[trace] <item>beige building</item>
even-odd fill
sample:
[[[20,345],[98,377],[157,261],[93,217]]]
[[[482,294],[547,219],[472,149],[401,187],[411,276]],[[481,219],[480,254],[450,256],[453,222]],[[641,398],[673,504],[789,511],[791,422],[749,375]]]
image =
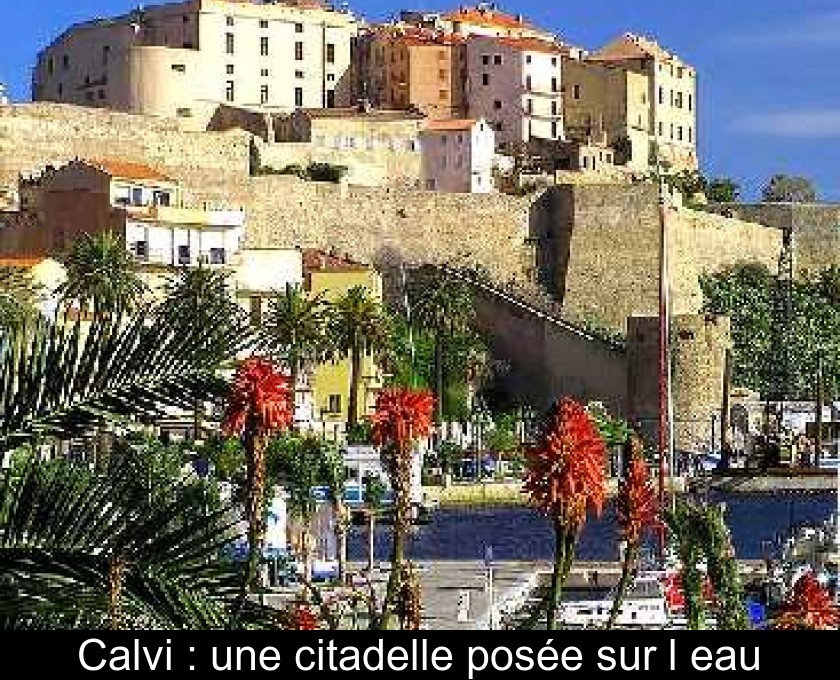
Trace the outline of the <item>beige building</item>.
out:
[[[114,19],[100,19],[73,26],[39,54],[33,77],[33,99],[64,102],[182,119],[188,125],[202,130],[220,103],[291,110],[297,107],[331,107],[352,102],[355,93],[351,68],[351,44],[357,32],[356,18],[347,11],[333,9],[318,0],[288,0],[262,4],[245,0],[193,0],[139,9]]]
[[[581,139],[603,132],[616,151],[618,161],[637,173],[646,173],[655,166],[654,148],[658,149],[659,156],[672,171],[697,170],[697,82],[695,70],[650,40],[627,33],[581,61],[571,59],[564,62],[565,108],[566,128],[570,138]]]
[[[466,79],[466,56],[463,38],[438,31],[402,24],[374,26],[360,35],[356,51],[359,99],[369,101],[374,107],[388,109],[415,109],[432,118],[450,118],[463,116],[466,106],[464,87]]]
[[[484,118],[495,128],[498,147],[509,149],[532,139],[557,140],[564,137],[561,69],[563,57],[570,52],[567,48],[556,43],[530,38],[491,37],[474,35],[467,41],[467,60],[468,76],[467,93],[469,116],[476,118]]]
[[[428,190],[456,193],[490,193],[494,191],[493,170],[495,151],[495,133],[486,121],[469,119],[429,121],[422,134],[423,160],[423,187]]]
[[[416,187],[420,185],[422,159],[420,135],[426,118],[416,112],[356,108],[342,109],[301,109],[287,116],[277,117],[273,123],[273,142],[259,146],[262,163],[277,170],[293,165],[305,167],[311,163],[324,163],[346,167],[345,181],[349,184],[364,186],[383,186]]]

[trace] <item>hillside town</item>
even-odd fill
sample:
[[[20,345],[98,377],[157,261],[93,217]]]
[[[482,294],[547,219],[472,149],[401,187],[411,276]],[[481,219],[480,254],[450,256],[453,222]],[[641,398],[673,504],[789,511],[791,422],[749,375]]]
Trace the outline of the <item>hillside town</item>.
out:
[[[434,12],[400,9],[384,24],[321,0],[189,0],[148,6],[71,25],[33,56],[31,101],[11,101],[0,85],[0,537],[1,620],[13,627],[358,629],[713,628],[837,629],[840,455],[840,293],[839,205],[819,202],[803,177],[775,176],[758,202],[741,201],[732,179],[704,177],[697,125],[703,75],[654,36],[626,32],[601,45],[575,45],[571,38],[489,2]],[[808,508],[808,526],[794,525],[794,503]],[[67,576],[76,559],[97,576]],[[505,532],[534,533],[526,547]],[[25,574],[40,559],[37,585]],[[92,497],[108,506],[87,511]]]

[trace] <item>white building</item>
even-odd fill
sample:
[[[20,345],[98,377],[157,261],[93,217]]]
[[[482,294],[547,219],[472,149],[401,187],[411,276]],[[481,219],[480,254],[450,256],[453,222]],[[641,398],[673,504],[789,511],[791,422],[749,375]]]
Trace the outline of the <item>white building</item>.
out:
[[[503,149],[534,139],[555,140],[564,138],[561,71],[563,56],[569,53],[569,48],[548,41],[531,38],[472,36],[467,42],[467,93],[468,109],[470,117],[486,119],[495,130],[497,144]]]
[[[421,136],[421,144],[423,159],[423,185],[425,189],[443,192],[464,193],[489,193],[494,191],[493,168],[496,135],[486,120],[454,119],[448,120],[429,121]]]

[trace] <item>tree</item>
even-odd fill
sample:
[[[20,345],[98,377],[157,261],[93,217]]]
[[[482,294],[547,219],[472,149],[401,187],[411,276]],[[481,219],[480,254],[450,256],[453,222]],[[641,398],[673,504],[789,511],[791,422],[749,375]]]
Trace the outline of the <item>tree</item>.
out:
[[[335,347],[339,353],[350,358],[351,368],[347,421],[348,428],[355,428],[358,422],[358,400],[362,374],[362,361],[365,353],[376,352],[385,345],[387,328],[386,322],[380,303],[374,299],[364,286],[355,286],[334,303],[331,330],[331,335]]]
[[[0,266],[0,330],[7,330],[21,326],[28,320],[37,315],[36,305],[39,301],[40,291],[29,272],[18,267],[10,266]]]
[[[573,563],[577,539],[586,519],[588,508],[600,515],[605,497],[605,465],[606,447],[593,422],[581,405],[571,399],[564,398],[551,410],[536,446],[526,452],[526,472],[523,490],[529,495],[533,504],[551,520],[555,535],[555,558],[547,610],[547,629],[554,630],[563,586]]]
[[[261,346],[269,355],[278,360],[289,369],[293,391],[297,389],[300,374],[307,366],[316,363],[324,357],[328,350],[328,335],[329,309],[322,296],[307,297],[299,286],[287,284],[284,291],[275,292],[270,300],[261,330]]]
[[[775,623],[774,628],[788,630],[825,630],[836,629],[840,624],[840,609],[832,600],[830,593],[819,582],[811,571],[798,578],[791,593]]]
[[[399,388],[385,390],[378,395],[375,413],[372,418],[374,429],[374,441],[381,449],[394,497],[394,517],[390,572],[380,625],[385,629],[395,628],[396,623],[398,599],[402,590],[402,580],[404,561],[404,544],[411,518],[411,469],[415,443],[430,434],[432,427],[432,414],[434,407],[434,396],[427,391]]]
[[[720,177],[709,179],[706,183],[705,191],[707,199],[711,203],[734,203],[738,201],[740,192],[740,186],[733,179]]]
[[[135,270],[134,263],[122,239],[110,232],[103,232],[95,235],[83,234],[63,260],[68,278],[58,289],[57,293],[64,302],[76,302],[83,311],[91,308],[95,316],[118,314],[133,310],[141,300],[147,288]]]
[[[377,514],[382,511],[383,503],[387,490],[383,482],[378,475],[367,472],[363,479],[363,502],[368,520],[368,575],[372,575],[375,556],[374,552],[375,542],[375,525]]]
[[[84,329],[80,321],[57,325],[41,317],[25,328],[13,330],[0,345],[0,455],[25,443],[51,438],[65,440],[87,433],[110,421],[159,416],[167,408],[191,408],[197,398],[220,398],[226,391],[225,383],[216,374],[217,368],[241,348],[241,337],[225,327],[192,325],[173,319],[169,311],[162,309],[130,315],[117,313],[96,319]]]
[[[189,512],[193,502],[180,483],[171,488],[171,494],[148,496],[136,469],[127,463],[117,467],[108,475],[97,475],[85,467],[63,461],[41,462],[32,457],[13,475],[5,475],[0,492],[0,628],[62,628],[203,629],[224,627],[229,599],[235,591],[235,573],[220,557],[220,551],[234,541],[236,514],[225,505],[199,516]]]
[[[621,538],[624,543],[624,552],[621,575],[610,616],[606,626],[608,630],[615,624],[631,581],[632,575],[637,566],[640,545],[645,531],[653,527],[657,521],[658,505],[656,495],[648,471],[641,440],[637,435],[633,434],[628,439],[626,448],[629,461],[627,477],[620,481],[617,502],[617,509]]]
[[[772,203],[811,203],[817,201],[817,195],[813,183],[806,177],[778,174],[772,177],[762,191],[762,201]]]
[[[347,542],[347,530],[349,523],[349,512],[344,501],[344,496],[346,481],[346,474],[343,455],[336,448],[324,448],[321,463],[321,477],[328,490],[328,496],[333,509],[333,513],[338,557],[338,575],[340,584],[344,584],[346,580]]]
[[[471,323],[474,317],[474,305],[471,292],[468,284],[443,271],[432,268],[427,268],[416,273],[410,289],[412,316],[412,323],[418,328],[428,329],[434,335],[434,389],[437,402],[435,420],[439,424],[443,421],[445,373],[444,361],[446,345],[456,332],[465,328]]]
[[[276,372],[271,362],[261,357],[253,357],[246,360],[239,366],[231,388],[227,406],[222,424],[222,433],[226,436],[241,435],[246,456],[246,480],[249,557],[239,594],[239,606],[240,610],[257,580],[265,537],[265,449],[268,437],[274,432],[287,429],[293,418],[290,396],[289,378]]]

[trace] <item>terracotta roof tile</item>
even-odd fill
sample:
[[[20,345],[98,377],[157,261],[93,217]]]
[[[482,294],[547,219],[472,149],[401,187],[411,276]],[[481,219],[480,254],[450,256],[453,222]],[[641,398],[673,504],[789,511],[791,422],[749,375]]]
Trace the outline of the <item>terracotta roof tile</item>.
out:
[[[30,268],[35,266],[47,259],[46,256],[9,256],[7,257],[0,257],[0,266],[7,267],[13,267]]]
[[[617,62],[636,59],[654,58],[663,61],[670,61],[677,60],[675,56],[666,51],[653,40],[627,32],[622,36],[614,40],[602,48],[587,56],[587,60],[602,62]]]
[[[464,7],[456,11],[445,14],[444,17],[447,21],[458,22],[491,28],[526,29],[532,28],[531,25],[518,18],[495,10],[489,9],[468,8]]]
[[[441,119],[437,120],[429,120],[424,129],[431,131],[463,131],[470,130],[478,122],[474,119]]]
[[[550,54],[559,54],[566,55],[570,53],[570,49],[564,46],[535,38],[522,38],[500,37],[496,39],[498,43],[524,52],[538,52]]]
[[[174,183],[174,180],[156,169],[144,164],[112,159],[90,159],[81,161],[99,169],[115,178],[125,179],[159,181]]]
[[[340,269],[361,271],[369,269],[369,267],[353,260],[346,256],[342,256],[316,249],[302,249],[303,268],[305,272]]]

